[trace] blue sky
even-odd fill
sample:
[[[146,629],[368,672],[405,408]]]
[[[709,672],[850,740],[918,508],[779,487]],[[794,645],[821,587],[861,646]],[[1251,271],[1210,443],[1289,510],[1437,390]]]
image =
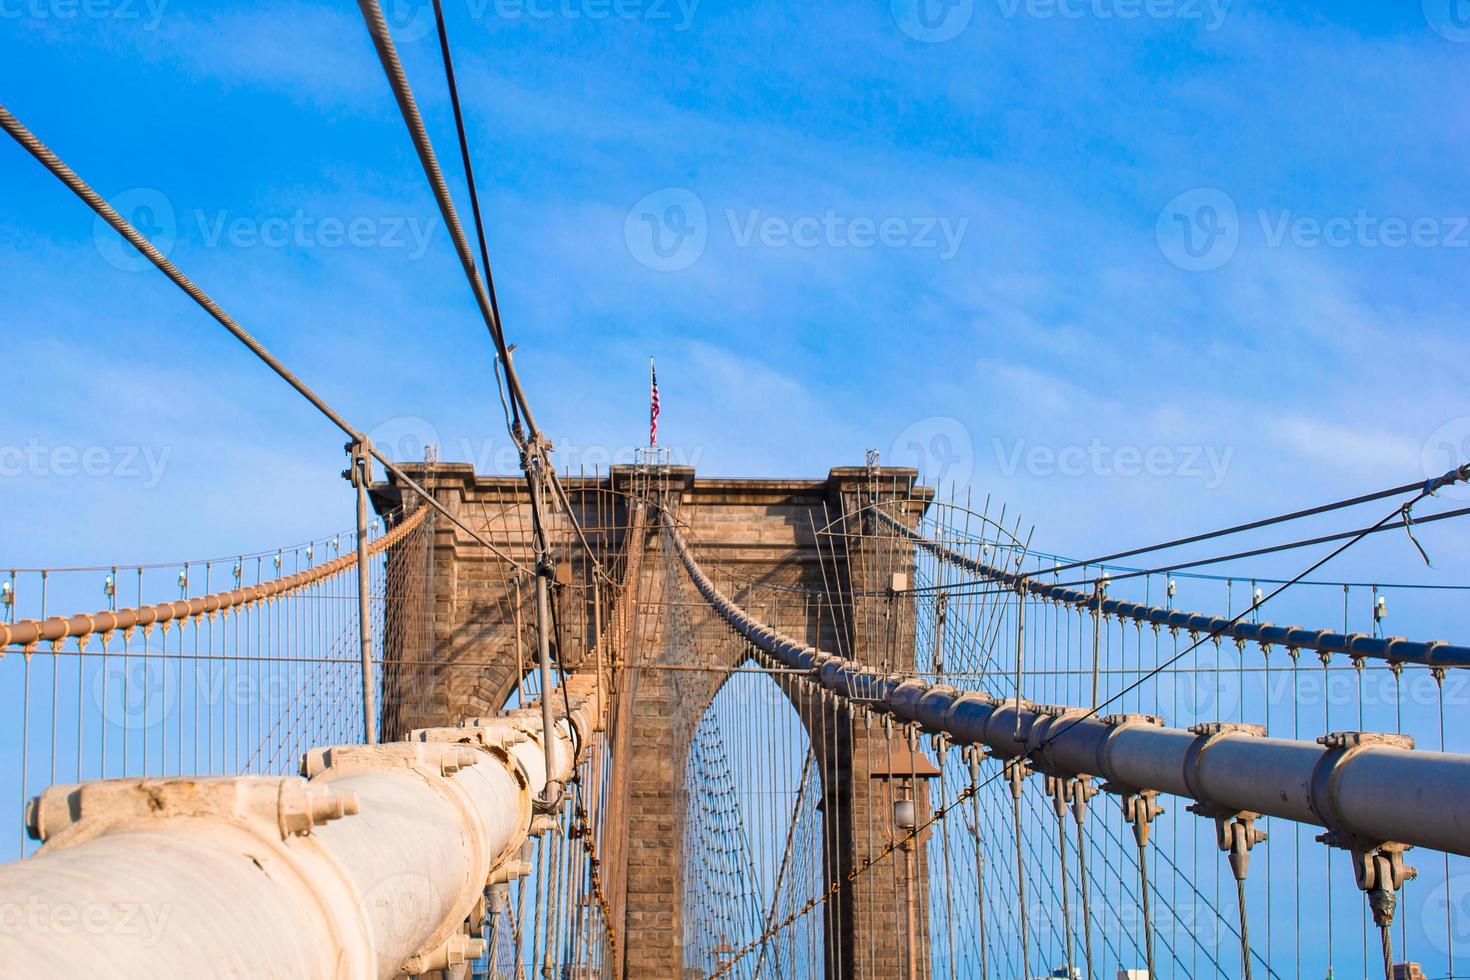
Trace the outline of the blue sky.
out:
[[[1469,34],[1446,3],[1224,4],[1202,0],[978,0],[928,8],[922,23],[904,0],[853,5],[572,0],[447,2],[505,321],[539,417],[574,470],[646,438],[646,357],[657,355],[663,394],[662,439],[706,475],[820,475],[879,451],[1019,507],[1047,549],[1080,555],[1413,479],[1470,441],[1467,340]],[[97,188],[170,237],[172,258],[353,421],[391,444],[436,438],[445,458],[507,464],[487,339],[354,5],[103,0],[76,17],[68,0],[3,0],[0,78],[7,105]],[[0,314],[11,362],[27,379],[7,397],[5,442],[43,455],[7,455],[6,563],[23,565],[183,558],[304,539],[349,523],[339,436],[150,268],[140,270],[65,190],[9,142],[0,149]],[[450,176],[460,171],[426,3],[396,9],[405,63]],[[1443,525],[1423,533],[1441,557],[1438,576],[1416,567],[1403,540],[1365,548],[1339,572],[1445,580],[1466,537]],[[103,448],[94,477],[53,461],[56,447]]]
[[[569,466],[600,464],[646,439],[646,357],[659,358],[663,441],[705,475],[820,476],[870,449],[1021,511],[1044,551],[1094,554],[1421,478],[1470,455],[1470,275],[1470,14],[1462,0],[1284,3],[1195,0],[965,0],[917,9],[907,0],[793,4],[673,0],[446,0],[505,322],[539,418]],[[354,4],[138,0],[0,0],[0,87],[5,104],[92,184],[168,241],[170,257],[335,405],[388,446],[437,440],[444,458],[509,468],[487,338]],[[265,549],[346,528],[353,516],[338,434],[152,269],[140,269],[70,194],[8,140],[0,145],[0,324],[12,380],[3,402],[0,567],[174,560]],[[1323,574],[1368,581],[1470,582],[1470,533],[1441,523],[1418,533],[1437,565],[1426,570],[1401,533],[1363,544]],[[423,2],[396,7],[403,58],[466,216],[450,112]],[[1457,593],[1394,598],[1392,631],[1467,640]],[[1301,621],[1331,623],[1339,594],[1327,589],[1301,603]],[[1300,554],[1236,571],[1289,575],[1308,560]],[[1326,531],[1376,520],[1384,509],[1311,527]],[[1438,506],[1466,506],[1463,487]]]

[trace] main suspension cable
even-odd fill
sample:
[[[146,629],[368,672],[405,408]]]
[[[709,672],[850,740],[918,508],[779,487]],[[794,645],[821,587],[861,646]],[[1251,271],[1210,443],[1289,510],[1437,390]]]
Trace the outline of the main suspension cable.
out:
[[[441,0],[432,0],[448,90],[455,120],[457,134],[470,200],[488,298],[496,327],[501,333],[496,346],[498,355],[504,346],[503,331],[493,273],[488,253],[487,241],[465,126]],[[513,433],[520,425],[519,405],[514,400],[510,404],[511,419],[507,421]],[[497,389],[500,384],[497,359]]]

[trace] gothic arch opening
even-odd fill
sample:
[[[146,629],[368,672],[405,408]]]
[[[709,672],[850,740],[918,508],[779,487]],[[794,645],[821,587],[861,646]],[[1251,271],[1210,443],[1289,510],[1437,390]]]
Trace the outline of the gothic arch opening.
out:
[[[683,775],[683,960],[686,976],[710,976],[734,961],[730,977],[822,977],[827,939],[822,913],[797,914],[807,902],[825,892],[829,856],[824,851],[822,771],[803,721],[784,690],[750,661],[729,674],[697,724],[691,738]]]

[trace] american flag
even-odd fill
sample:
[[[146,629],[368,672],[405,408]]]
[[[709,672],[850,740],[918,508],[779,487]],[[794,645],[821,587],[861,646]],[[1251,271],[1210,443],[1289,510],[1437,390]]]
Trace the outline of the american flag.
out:
[[[658,421],[660,410],[660,399],[653,359],[650,357],[650,446],[656,446]]]

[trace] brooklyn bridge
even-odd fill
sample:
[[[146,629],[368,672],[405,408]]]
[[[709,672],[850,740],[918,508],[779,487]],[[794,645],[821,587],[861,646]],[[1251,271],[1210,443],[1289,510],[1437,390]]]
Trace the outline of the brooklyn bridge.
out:
[[[1435,638],[1419,623],[1463,623],[1464,585],[1334,579],[1330,563],[1367,539],[1392,540],[1428,561],[1440,522],[1465,518],[1440,492],[1470,482],[1470,464],[1168,540],[1121,526],[1110,554],[1071,552],[982,488],[938,486],[875,451],[795,479],[714,478],[650,445],[629,465],[571,471],[538,424],[498,310],[478,208],[465,230],[377,0],[360,0],[365,23],[481,315],[519,471],[500,475],[379,445],[263,344],[7,108],[0,123],[17,144],[196,304],[201,314],[344,436],[342,506],[356,521],[301,542],[259,541],[237,554],[160,562],[0,569],[0,713],[6,733],[0,788],[16,809],[0,874],[0,975],[156,977],[765,977],[1128,980],[1161,977],[1457,977],[1470,955],[1470,739],[1464,708],[1470,637]],[[446,82],[456,84],[440,19]]]

